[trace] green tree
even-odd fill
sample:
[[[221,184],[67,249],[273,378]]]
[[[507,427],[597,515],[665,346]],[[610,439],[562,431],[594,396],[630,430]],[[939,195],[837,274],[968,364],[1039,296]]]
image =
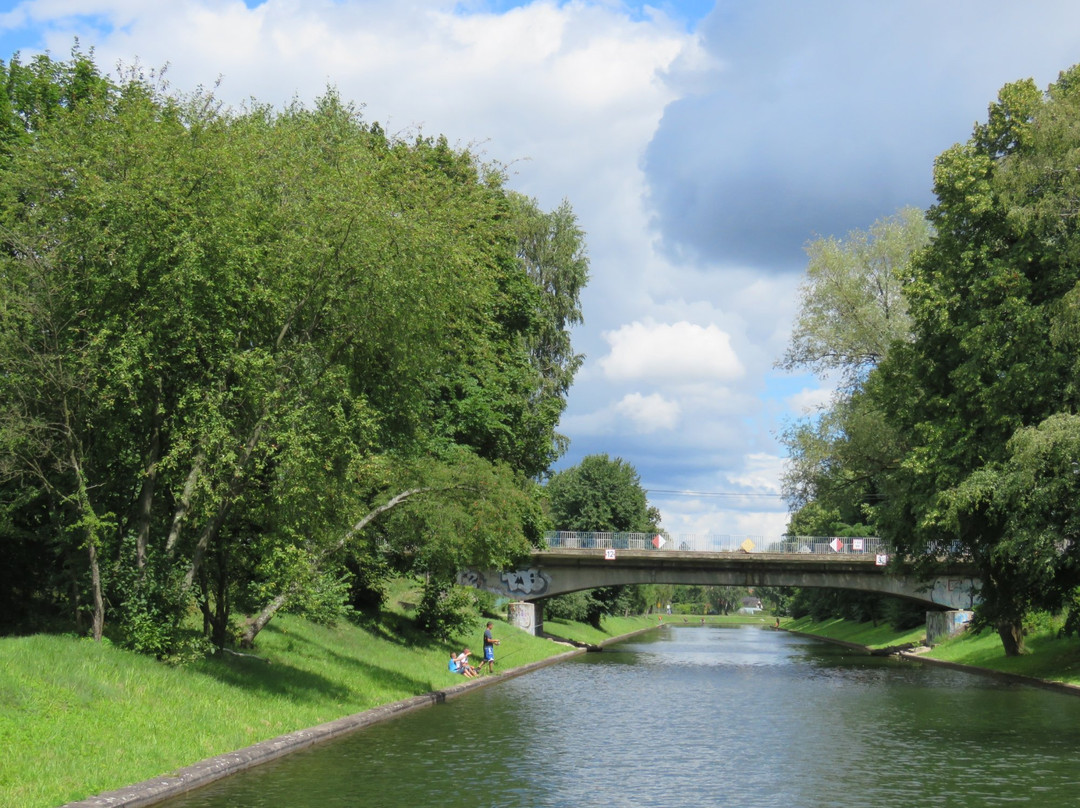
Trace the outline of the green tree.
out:
[[[777,366],[785,370],[808,369],[823,377],[837,372],[845,389],[853,388],[885,357],[892,343],[911,339],[911,327],[903,286],[912,257],[929,242],[930,227],[922,211],[909,207],[875,223],[866,231],[852,231],[843,241],[832,237],[815,239],[807,246],[808,262],[805,280],[800,289],[800,306],[793,328],[789,346]]]
[[[649,506],[636,469],[621,458],[611,459],[606,453],[585,456],[578,465],[553,474],[547,484],[549,518],[558,529],[599,532],[655,532],[659,530],[660,515],[658,510]],[[634,608],[635,594],[626,587],[604,587],[585,593],[576,593],[551,599],[553,614],[568,612],[584,614],[587,621],[599,629],[602,616]]]
[[[649,506],[636,469],[629,463],[620,458],[611,459],[606,453],[585,456],[578,465],[552,474],[547,486],[550,519],[559,530],[620,532],[657,532],[659,523],[659,512]]]
[[[589,275],[583,235],[567,202],[551,213],[542,212],[535,201],[512,192],[506,196],[508,226],[502,234],[505,252],[497,269],[496,290],[485,316],[468,323],[472,330],[452,345],[457,373],[448,378],[436,401],[441,410],[440,430],[451,442],[468,445],[486,459],[506,461],[529,477],[539,478],[566,449],[566,439],[555,431],[565,406],[567,392],[582,359],[570,342],[570,328],[581,322],[580,293]]]
[[[1080,114],[1077,68],[1071,68],[1042,94],[1029,79],[1005,86],[969,140],[941,154],[934,169],[937,203],[928,214],[937,235],[916,263],[906,291],[916,339],[893,350],[880,367],[875,400],[903,436],[901,462],[884,477],[877,521],[900,552],[927,561],[946,555],[974,561],[984,582],[977,624],[997,628],[1007,655],[1023,651],[1022,620],[1028,609],[1068,606],[1078,583],[1075,544],[1065,537],[1049,539],[1063,524],[1061,514],[1073,510],[1067,482],[1024,493],[1023,488],[1061,462],[1052,458],[1071,445],[1070,424],[1057,416],[1076,411],[1076,354],[1068,348],[1075,322],[1070,312],[1080,275],[1080,241],[1074,211],[1080,189],[1074,168],[1079,144],[1075,123]]]
[[[440,140],[393,141],[330,90],[309,107],[223,109],[210,94],[173,95],[135,71],[114,85],[100,78],[88,59],[69,67],[38,59],[30,74],[9,70],[10,125],[0,178],[0,526],[30,542],[50,531],[58,537],[79,612],[89,592],[94,636],[102,636],[108,602],[138,626],[180,622],[193,602],[218,646],[239,633],[249,643],[281,607],[321,611],[349,596],[349,568],[373,571],[383,565],[356,561],[389,552],[407,569],[443,576],[457,564],[501,566],[540,536],[534,477],[558,451],[555,416],[529,419],[538,399],[560,412],[564,386],[551,393],[529,341],[550,328],[543,290],[521,257],[516,204],[502,186],[502,174]],[[236,608],[249,615],[241,629],[233,622]],[[574,310],[579,286],[561,304]]]
[[[790,458],[783,480],[784,495],[797,516],[788,532],[834,536],[845,525],[857,524],[867,519],[866,507],[877,499],[877,476],[896,462],[898,437],[872,396],[863,391],[869,372],[887,356],[892,346],[912,340],[911,322],[903,289],[914,257],[928,244],[931,231],[923,212],[907,207],[893,216],[877,221],[866,231],[853,231],[843,240],[822,237],[807,245],[808,265],[789,347],[777,366],[786,370],[809,369],[825,379],[836,373],[841,384],[830,405],[807,419],[789,425],[781,436]]]

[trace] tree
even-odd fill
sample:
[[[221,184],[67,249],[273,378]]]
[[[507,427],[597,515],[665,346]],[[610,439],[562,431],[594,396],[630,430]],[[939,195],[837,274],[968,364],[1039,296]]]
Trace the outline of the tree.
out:
[[[846,391],[856,387],[869,369],[875,366],[885,357],[894,342],[910,340],[911,328],[903,287],[912,257],[929,242],[930,228],[922,211],[908,207],[888,218],[877,221],[866,231],[852,231],[844,241],[832,237],[815,239],[805,248],[809,258],[804,282],[800,290],[800,306],[787,350],[776,366],[788,370],[805,368],[823,376],[837,372]]]
[[[552,474],[547,486],[549,518],[558,529],[603,532],[655,532],[659,530],[660,515],[657,509],[649,506],[636,469],[621,458],[610,459],[606,453],[585,456],[578,465]],[[553,614],[558,614],[560,609],[583,614],[590,623],[599,629],[602,615],[619,613],[632,595],[623,587],[607,587],[561,597],[565,599],[555,604]]]
[[[533,363],[545,381],[542,394],[546,400],[555,401],[568,391],[583,357],[574,351],[570,338],[569,328],[583,321],[579,296],[588,279],[588,260],[583,241],[583,235],[569,202],[564,200],[556,210],[545,214],[538,207],[536,201],[518,194],[511,194],[519,258],[528,276],[539,291],[541,300],[539,328],[529,337],[529,349]]]
[[[620,458],[611,459],[606,453],[585,456],[578,465],[552,474],[547,486],[550,519],[561,530],[623,532],[654,532],[658,529],[659,513],[649,506],[636,469],[630,464]]]
[[[502,174],[438,139],[392,140],[331,90],[308,107],[225,109],[209,94],[177,95],[134,70],[114,84],[99,77],[90,59],[77,56],[69,67],[38,59],[29,74],[13,63],[6,86],[11,103],[0,169],[0,526],[29,541],[51,530],[64,537],[60,554],[71,569],[77,610],[90,592],[94,636],[101,637],[109,602],[134,625],[180,624],[193,602],[217,646],[236,635],[235,609],[251,614],[241,632],[249,643],[279,608],[322,608],[347,597],[350,559],[393,551],[406,569],[443,574],[456,564],[503,565],[539,537],[535,476],[559,450],[554,428],[568,380],[552,391],[529,346],[552,328],[548,298],[522,258],[516,201],[502,188]],[[568,286],[559,305],[575,311],[579,286]],[[582,256],[581,233],[573,229],[571,254]]]
[[[856,524],[867,519],[866,507],[877,499],[876,481],[879,474],[897,460],[896,435],[872,396],[862,392],[870,371],[886,357],[893,345],[909,342],[913,336],[903,286],[910,273],[911,261],[929,242],[930,229],[923,212],[907,207],[891,217],[876,222],[866,231],[852,231],[843,242],[834,238],[817,239],[808,245],[807,278],[801,288],[800,308],[785,355],[776,365],[786,370],[809,369],[823,377],[838,373],[841,385],[831,404],[810,418],[789,426],[782,436],[790,457],[783,479],[785,498],[796,512],[813,504],[814,520],[828,511],[831,525]],[[791,533],[819,532],[825,527],[791,526]],[[840,527],[834,527],[825,534],[833,535]]]
[[[474,331],[453,345],[460,374],[450,378],[439,396],[441,430],[452,442],[469,445],[486,459],[507,461],[531,478],[539,478],[566,449],[566,439],[555,431],[566,402],[567,391],[583,358],[572,349],[569,329],[581,322],[580,293],[589,275],[583,235],[567,202],[551,213],[542,212],[535,201],[513,192],[506,195],[508,227],[503,236],[515,256],[499,265],[496,294],[486,316],[471,323]]]
[[[1075,212],[1080,190],[1075,169],[1079,143],[1075,125],[1080,109],[1077,68],[1071,68],[1042,94],[1029,79],[1005,86],[969,140],[941,154],[934,167],[937,202],[928,215],[937,232],[931,246],[917,259],[906,291],[916,339],[893,350],[880,367],[876,401],[905,439],[899,464],[883,478],[877,520],[899,552],[928,561],[944,555],[973,561],[983,577],[982,602],[977,610],[978,625],[996,627],[1007,655],[1023,651],[1022,620],[1028,609],[1075,606],[1077,553],[1065,515],[1074,508],[1068,479],[1046,486],[1053,469],[1062,469],[1072,442],[1069,415],[1076,407],[1076,354],[1068,348],[1074,331],[1071,310],[1080,276],[1080,239]]]

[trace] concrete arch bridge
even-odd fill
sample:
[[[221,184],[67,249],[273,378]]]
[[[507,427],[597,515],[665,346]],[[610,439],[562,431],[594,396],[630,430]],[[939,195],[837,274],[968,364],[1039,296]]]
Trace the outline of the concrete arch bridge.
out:
[[[529,564],[512,571],[466,571],[459,576],[460,583],[481,588],[517,601],[536,602],[551,596],[605,586],[632,584],[676,584],[709,586],[835,588],[887,594],[921,602],[934,609],[969,610],[978,602],[979,581],[968,566],[957,564],[944,566],[934,578],[919,580],[898,571],[878,538],[802,537],[787,536],[770,542],[751,536],[684,535],[674,539],[649,534],[556,532],[546,535],[547,548],[533,552]]]

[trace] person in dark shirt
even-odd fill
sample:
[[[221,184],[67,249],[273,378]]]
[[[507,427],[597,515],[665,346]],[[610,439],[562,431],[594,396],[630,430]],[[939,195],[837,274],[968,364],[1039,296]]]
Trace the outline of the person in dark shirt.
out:
[[[501,642],[493,637],[492,630],[493,624],[489,621],[486,625],[483,637],[483,650],[484,658],[480,665],[481,670],[486,663],[488,666],[488,672],[493,674],[494,656],[494,646]]]

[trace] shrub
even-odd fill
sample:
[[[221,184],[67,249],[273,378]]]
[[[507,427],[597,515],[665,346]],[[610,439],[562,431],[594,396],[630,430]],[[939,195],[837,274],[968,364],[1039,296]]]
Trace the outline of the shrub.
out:
[[[471,592],[462,587],[430,579],[424,585],[423,595],[416,616],[418,626],[425,632],[438,639],[450,639],[453,635],[475,626],[478,620],[474,605],[475,601]]]

